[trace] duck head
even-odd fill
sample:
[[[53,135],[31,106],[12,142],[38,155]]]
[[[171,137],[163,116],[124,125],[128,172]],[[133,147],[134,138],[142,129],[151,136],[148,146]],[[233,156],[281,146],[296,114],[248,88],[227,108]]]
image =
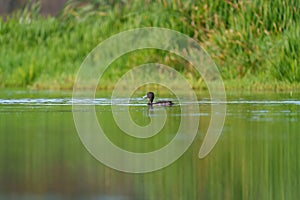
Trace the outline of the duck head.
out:
[[[144,96],[142,97],[144,98],[148,98],[149,99],[149,103],[147,104],[152,104],[154,99],[154,93],[153,92],[149,92]]]

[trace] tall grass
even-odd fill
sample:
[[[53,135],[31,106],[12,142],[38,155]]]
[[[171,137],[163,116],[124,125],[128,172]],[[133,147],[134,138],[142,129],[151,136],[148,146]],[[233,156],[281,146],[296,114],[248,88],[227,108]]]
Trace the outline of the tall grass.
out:
[[[154,26],[169,28],[182,32],[199,41],[202,46],[208,51],[218,66],[224,79],[249,82],[254,81],[260,83],[282,82],[287,83],[300,83],[300,61],[299,50],[300,42],[299,38],[300,28],[300,6],[298,0],[248,1],[239,1],[207,0],[195,1],[189,0],[121,1],[80,1],[70,0],[59,15],[54,17],[42,17],[39,13],[39,4],[28,6],[22,11],[18,11],[5,20],[0,18],[0,87],[22,87],[68,89],[72,88],[77,70],[87,54],[100,42],[116,33],[133,28]],[[189,78],[195,87],[200,87],[201,77],[196,76],[194,71],[178,58],[164,52],[141,52],[129,59],[124,58],[112,67],[102,87],[112,87],[118,77],[131,67],[146,59],[157,61],[174,66]]]

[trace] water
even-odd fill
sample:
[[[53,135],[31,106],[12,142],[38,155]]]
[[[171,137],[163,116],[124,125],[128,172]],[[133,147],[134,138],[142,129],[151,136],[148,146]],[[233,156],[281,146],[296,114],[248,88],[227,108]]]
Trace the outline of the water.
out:
[[[179,105],[168,108],[154,108],[150,111],[143,100],[138,97],[133,97],[129,104],[125,104],[128,99],[117,99],[112,102],[105,94],[99,93],[93,101],[75,102],[88,105],[95,104],[96,114],[104,131],[108,133],[108,138],[122,148],[135,152],[146,152],[161,148],[174,138],[182,116],[187,115],[200,118],[198,134],[190,147],[177,161],[166,167],[157,171],[143,174],[134,174],[121,172],[107,167],[92,156],[86,149],[80,140],[73,122],[71,93],[14,91],[0,91],[0,199],[47,199],[51,200],[62,199],[167,199],[297,199],[300,195],[299,189],[300,185],[300,150],[298,146],[300,139],[300,98],[300,94],[228,94],[227,111],[226,120],[222,134],[219,140],[211,153],[203,159],[198,159],[198,153],[210,121],[211,113],[211,102],[207,95],[200,95],[198,102],[185,102],[184,106],[191,104],[199,104],[200,112],[181,113]],[[118,105],[120,114],[129,108],[132,118],[138,125],[147,125],[150,121],[149,114],[160,117],[160,110],[165,111],[168,115],[165,128],[156,136],[146,139],[135,139],[122,133],[114,121],[111,111],[111,105]],[[91,112],[88,110],[77,110],[77,112]]]

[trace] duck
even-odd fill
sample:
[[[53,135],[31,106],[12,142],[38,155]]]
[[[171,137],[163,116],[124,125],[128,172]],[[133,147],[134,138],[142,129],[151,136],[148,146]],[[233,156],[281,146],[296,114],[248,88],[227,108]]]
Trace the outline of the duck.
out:
[[[154,103],[153,102],[155,96],[153,92],[146,92],[148,93],[144,96],[142,97],[144,98],[148,98],[149,100],[148,105],[150,106],[154,105],[165,106],[172,106],[174,103],[171,101],[158,101]]]

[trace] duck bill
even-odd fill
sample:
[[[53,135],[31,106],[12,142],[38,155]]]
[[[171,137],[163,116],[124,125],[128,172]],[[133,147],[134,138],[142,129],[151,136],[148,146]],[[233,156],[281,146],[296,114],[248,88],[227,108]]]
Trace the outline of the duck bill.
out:
[[[143,98],[143,99],[147,98],[147,94],[141,98]]]

